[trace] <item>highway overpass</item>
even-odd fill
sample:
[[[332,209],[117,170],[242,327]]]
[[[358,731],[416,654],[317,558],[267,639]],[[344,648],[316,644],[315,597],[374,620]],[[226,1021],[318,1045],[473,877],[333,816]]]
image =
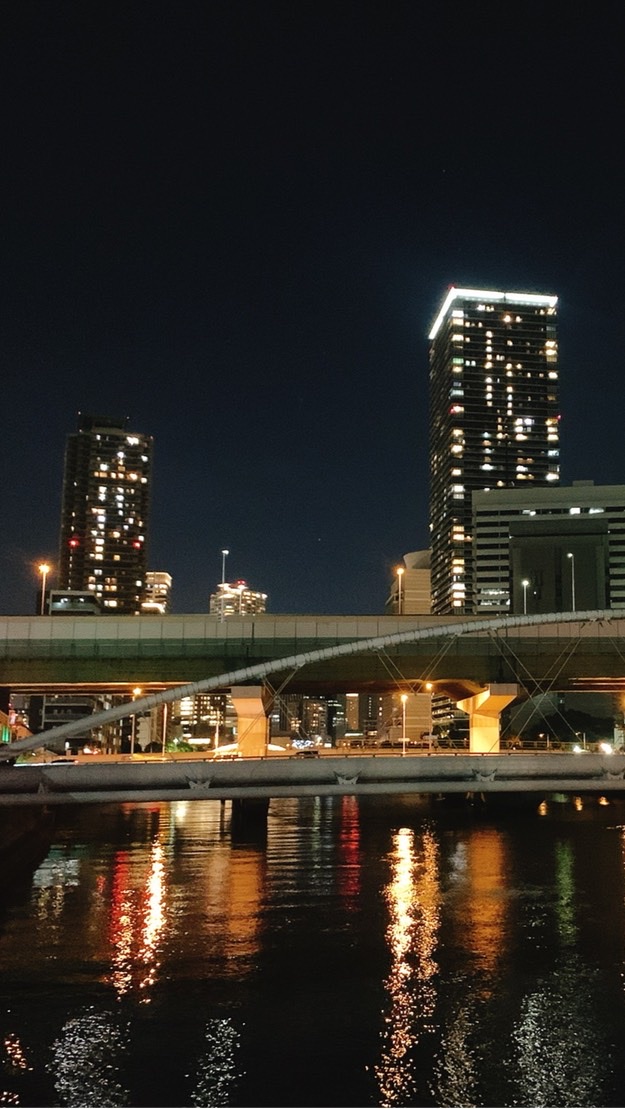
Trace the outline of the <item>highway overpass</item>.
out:
[[[480,702],[493,693],[490,716],[519,694],[568,689],[617,689],[625,685],[624,615],[612,610],[491,618],[409,617],[290,616],[220,617],[204,615],[154,617],[4,617],[0,622],[0,685],[29,692],[62,688],[105,689],[128,695],[128,702],[88,717],[93,727],[196,693],[248,687],[277,678],[288,690],[329,691],[424,689],[426,685],[460,700],[468,712],[487,717],[490,710]],[[78,734],[84,725],[80,720],[49,731],[45,738],[51,742]],[[8,754],[34,748],[37,740],[20,740],[4,748]],[[130,692],[139,683],[147,694],[132,702]],[[492,750],[491,739],[473,750]]]
[[[601,611],[493,618],[416,616],[233,616],[226,619],[202,614],[137,617],[0,617],[0,686],[29,693],[80,687],[122,693],[138,685],[147,692],[220,677],[255,666],[289,677],[289,690],[316,693],[369,689],[380,692],[397,688],[398,682],[431,682],[457,696],[465,696],[491,683],[521,682],[528,690],[544,688],[545,682],[558,689],[600,686],[602,682],[622,682],[625,675],[625,612]]]

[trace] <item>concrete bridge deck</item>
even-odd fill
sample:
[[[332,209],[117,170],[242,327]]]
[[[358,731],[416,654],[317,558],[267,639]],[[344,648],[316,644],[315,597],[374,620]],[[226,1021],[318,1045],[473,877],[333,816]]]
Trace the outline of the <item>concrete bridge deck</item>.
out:
[[[280,659],[285,659],[284,673],[288,673],[294,658],[300,661],[288,680],[290,691],[322,692],[369,687],[380,691],[397,687],[398,679],[431,682],[458,699],[490,683],[518,681],[520,672],[528,689],[557,675],[558,689],[578,687],[580,682],[621,682],[625,673],[625,614],[609,611],[506,618],[464,617],[460,623],[453,617],[417,616],[232,616],[225,620],[202,614],[138,617],[0,617],[0,686],[23,691],[84,687],[124,692],[138,684],[145,692],[208,679],[248,667],[269,665],[278,676]],[[333,648],[345,651],[329,658]]]
[[[0,807],[16,805],[51,805],[140,801],[266,799],[280,796],[388,794],[540,794],[546,798],[554,793],[625,796],[625,754],[569,753],[522,754],[517,752],[491,755],[450,754],[391,756],[336,755],[309,760],[271,756],[265,758],[146,760],[136,757],[128,762],[103,762],[0,765]]]

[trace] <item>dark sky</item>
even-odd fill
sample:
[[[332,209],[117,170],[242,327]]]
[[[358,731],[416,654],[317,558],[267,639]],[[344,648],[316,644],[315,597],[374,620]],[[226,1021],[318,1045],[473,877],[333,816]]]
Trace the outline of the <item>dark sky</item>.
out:
[[[3,396],[0,613],[31,613],[40,558],[56,561],[64,443],[80,411],[130,416],[133,429],[155,435],[155,458],[149,564],[173,574],[175,611],[204,611],[221,573],[221,548],[230,548],[226,573],[268,593],[271,612],[382,612],[391,569],[405,552],[427,546],[427,332],[449,284],[558,293],[560,300],[563,481],[625,482],[623,458],[624,26],[621,4],[345,3],[130,0],[15,0],[2,5],[2,278],[1,345]]]

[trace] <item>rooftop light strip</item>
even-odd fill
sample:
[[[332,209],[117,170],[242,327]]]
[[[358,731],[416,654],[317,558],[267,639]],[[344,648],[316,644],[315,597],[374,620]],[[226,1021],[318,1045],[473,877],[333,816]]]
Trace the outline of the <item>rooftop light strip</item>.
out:
[[[463,289],[451,287],[429,334],[428,338],[432,340],[436,337],[441,325],[454,301],[460,299],[472,300],[497,301],[513,304],[536,305],[546,305],[553,308],[557,303],[558,297],[554,295],[517,292],[507,292],[487,290]]]

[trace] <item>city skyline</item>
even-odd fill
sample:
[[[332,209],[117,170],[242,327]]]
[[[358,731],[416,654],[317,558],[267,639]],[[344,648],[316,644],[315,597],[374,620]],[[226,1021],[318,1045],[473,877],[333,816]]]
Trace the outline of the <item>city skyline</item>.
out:
[[[171,573],[173,611],[202,611],[221,574],[221,549],[229,548],[228,575],[266,591],[273,612],[383,612],[392,570],[404,554],[428,545],[428,332],[447,287],[550,290],[559,298],[562,430],[561,480],[621,484],[619,290],[623,213],[617,193],[624,159],[617,106],[622,100],[617,38],[601,18],[524,21],[498,7],[492,21],[455,5],[315,6],[188,4],[148,12],[140,2],[94,12],[75,2],[25,2],[4,14],[3,72],[8,83],[5,192],[2,214],[6,280],[0,355],[4,369],[0,613],[32,613],[41,561],[56,567],[64,443],[80,411],[125,414],[155,442],[149,569]]]

